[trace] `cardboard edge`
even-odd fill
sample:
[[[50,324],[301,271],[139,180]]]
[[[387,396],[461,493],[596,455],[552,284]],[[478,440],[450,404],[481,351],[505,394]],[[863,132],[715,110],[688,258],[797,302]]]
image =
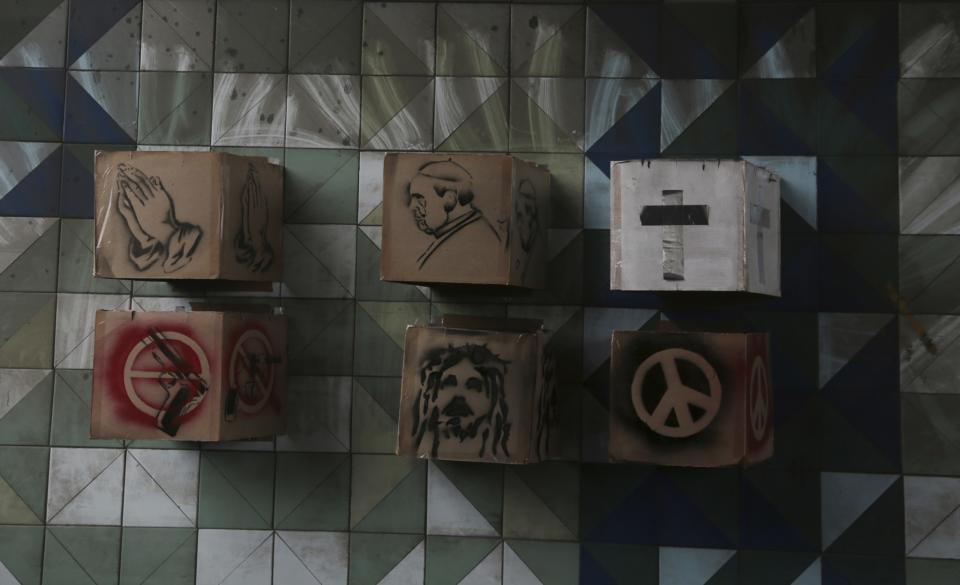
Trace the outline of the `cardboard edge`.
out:
[[[622,290],[622,276],[621,272],[622,262],[621,235],[622,225],[621,212],[622,207],[621,201],[622,197],[620,179],[620,165],[630,161],[612,161],[610,165],[610,207],[611,211],[610,224],[610,274],[609,285],[611,290]]]
[[[91,377],[92,381],[90,411],[90,439],[106,439],[103,433],[102,417],[99,415],[102,411],[102,386],[97,383],[97,374],[106,366],[102,364],[105,340],[105,329],[108,310],[98,309],[95,314],[94,345],[92,372]]]

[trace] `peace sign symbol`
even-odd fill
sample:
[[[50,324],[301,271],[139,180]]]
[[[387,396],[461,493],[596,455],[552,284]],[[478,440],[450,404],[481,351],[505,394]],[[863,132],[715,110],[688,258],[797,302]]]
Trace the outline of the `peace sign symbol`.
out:
[[[674,438],[689,437],[701,431],[711,422],[718,412],[721,400],[721,386],[715,369],[700,354],[680,348],[672,348],[655,353],[640,364],[634,376],[631,388],[632,400],[636,412],[641,420],[655,432],[661,435]],[[661,368],[666,388],[656,407],[650,412],[645,405],[644,392],[651,392],[648,376],[657,365]],[[683,382],[677,363],[679,361],[688,362],[700,370],[708,382],[708,393],[690,387]],[[695,419],[691,406],[695,406],[700,415]],[[671,414],[674,414],[675,424],[667,424]]]
[[[757,356],[753,362],[749,390],[749,413],[752,432],[755,440],[761,440],[765,434],[768,422],[769,402],[770,396],[767,372],[765,364],[761,357]]]
[[[238,391],[239,407],[244,413],[251,414],[258,412],[267,402],[271,395],[274,371],[272,346],[267,336],[258,330],[250,329],[242,334],[233,349],[230,359],[230,386]]]

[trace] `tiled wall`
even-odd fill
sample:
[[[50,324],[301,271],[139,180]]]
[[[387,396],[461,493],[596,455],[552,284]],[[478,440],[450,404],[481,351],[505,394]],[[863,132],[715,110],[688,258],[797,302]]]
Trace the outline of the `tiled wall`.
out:
[[[0,535],[0,583],[295,584],[575,584],[942,585],[960,582],[960,302],[960,3],[657,3],[577,4],[384,3],[349,0],[3,0],[0,15]],[[92,151],[97,148],[223,148],[278,157],[287,168],[284,252],[287,278],[268,297],[290,315],[291,433],[274,441],[211,446],[88,440],[92,315],[97,307],[172,308],[187,299],[220,294],[196,287],[91,278]],[[514,468],[414,461],[392,457],[403,326],[449,310],[543,318],[562,348],[564,375],[581,383],[581,415],[568,432],[583,461]],[[613,294],[608,289],[608,161],[660,156],[744,156],[784,176],[783,298],[774,300]],[[384,150],[510,151],[551,166],[555,178],[549,290],[525,295],[466,298],[379,281],[379,165]],[[777,453],[770,462],[747,470],[693,470],[604,465],[609,333],[614,328],[643,328],[664,316],[690,327],[769,329],[773,339]]]

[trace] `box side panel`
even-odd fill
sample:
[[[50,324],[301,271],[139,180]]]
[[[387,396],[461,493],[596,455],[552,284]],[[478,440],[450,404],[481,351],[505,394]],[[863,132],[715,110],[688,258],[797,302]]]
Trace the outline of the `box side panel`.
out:
[[[220,261],[223,278],[242,281],[279,281],[282,277],[283,168],[278,165],[271,164],[264,157],[249,157],[224,155],[222,172],[223,211]]]
[[[160,313],[142,313],[122,311],[103,311],[98,313],[95,345],[92,411],[92,437],[98,438],[189,440],[198,441],[216,440],[216,425],[220,386],[220,360],[219,316],[211,313],[166,312]]]
[[[537,335],[446,329],[438,327],[409,327],[407,333],[401,389],[401,401],[398,430],[398,453],[425,458],[508,463],[524,463],[530,452],[532,412],[538,364]]]
[[[510,284],[531,288],[540,288],[545,287],[548,257],[548,231],[550,219],[550,172],[542,166],[516,159],[514,166],[514,179],[511,198],[512,214],[508,239],[508,246],[511,258],[510,273]]]
[[[746,275],[747,291],[775,296],[781,295],[780,280],[780,180],[778,176],[762,168],[744,162],[745,170],[747,199],[745,214],[746,221],[745,230]]]
[[[384,280],[423,283],[456,283],[507,284],[509,278],[507,246],[510,210],[507,206],[511,182],[510,157],[502,155],[466,155],[396,154],[385,157],[384,171],[383,236],[380,274]]]
[[[611,228],[610,237],[610,289],[615,290],[621,290],[621,257],[622,253],[621,236],[621,198],[622,194],[620,184],[620,162],[611,163],[610,194],[611,200],[610,205],[611,213],[610,224]]]
[[[95,274],[122,278],[151,279],[207,279],[215,277],[217,270],[215,251],[219,232],[220,206],[216,165],[217,154],[192,152],[127,152],[98,156],[95,181],[97,228]]]
[[[617,190],[621,194],[613,207],[614,221],[619,220],[617,244],[610,244],[621,249],[618,261],[612,268],[619,268],[619,283],[616,272],[612,275],[613,287],[620,290],[685,290],[726,291],[739,290],[740,259],[739,248],[743,197],[741,167],[739,161],[686,161],[666,159],[620,163]]]
[[[281,315],[236,313],[227,313],[224,318],[224,400],[219,414],[221,437],[225,440],[264,437],[280,434],[284,431],[286,420],[286,378],[287,374],[286,337],[286,317]]]
[[[765,333],[757,333],[746,336],[745,355],[748,372],[748,379],[745,403],[745,436],[747,448],[747,463],[753,463],[772,457],[774,448],[774,401],[769,346],[769,336]]]

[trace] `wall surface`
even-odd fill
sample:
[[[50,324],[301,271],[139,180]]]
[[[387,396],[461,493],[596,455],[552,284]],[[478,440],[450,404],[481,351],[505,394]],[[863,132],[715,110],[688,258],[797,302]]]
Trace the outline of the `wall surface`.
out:
[[[0,583],[308,584],[539,584],[943,584],[960,582],[960,364],[957,358],[960,268],[960,5],[913,3],[452,4],[285,0],[3,0],[0,15],[0,560]],[[216,290],[91,278],[92,151],[97,148],[216,148],[279,157],[287,168],[285,247],[286,279],[267,296],[290,315],[291,434],[272,441],[210,446],[88,440],[93,313],[97,308],[168,308]],[[562,348],[564,373],[581,385],[580,463],[564,462],[517,468],[425,463],[392,456],[404,325],[450,310],[543,318]],[[615,159],[680,155],[743,156],[783,175],[783,298],[777,300],[612,294],[608,289],[608,162]],[[469,299],[379,281],[379,165],[385,150],[509,151],[553,167],[554,181],[549,290],[534,294]],[[772,333],[777,455],[756,468],[703,471],[604,465],[609,331],[648,326],[663,316],[692,327],[765,329]]]

